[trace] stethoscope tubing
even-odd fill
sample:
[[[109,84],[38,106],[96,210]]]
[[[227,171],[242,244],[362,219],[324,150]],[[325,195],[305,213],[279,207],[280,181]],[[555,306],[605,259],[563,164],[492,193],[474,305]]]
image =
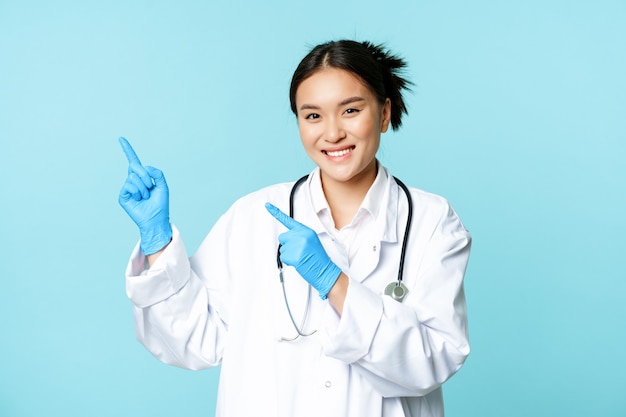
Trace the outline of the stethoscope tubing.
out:
[[[402,246],[398,273],[398,277],[397,281],[399,286],[402,282],[404,269],[404,264],[406,252],[410,230],[412,220],[413,208],[412,200],[410,192],[407,186],[400,180],[394,176],[393,178],[398,185],[404,192],[407,198],[408,207],[407,220]]]
[[[398,270],[397,282],[388,285],[384,292],[400,302],[401,302],[408,291],[402,283],[403,277],[405,257],[411,225],[413,212],[413,207],[411,195],[407,186],[400,180],[394,176],[394,179],[397,184],[404,192],[407,198],[408,207],[407,220],[404,233]],[[309,336],[315,333],[316,330],[310,333],[305,333],[301,330],[304,326],[307,318],[311,295],[311,287],[308,288],[307,303],[304,317],[299,327],[292,315],[285,288],[283,274],[283,265],[280,259],[280,250],[282,246],[280,243],[278,246],[276,259],[285,303],[291,321],[297,333],[296,337],[290,338],[281,337],[281,341],[291,341],[295,340],[301,336]],[[308,179],[309,175],[305,175],[296,181],[292,187],[289,198],[289,217],[294,218],[294,201],[295,193],[299,186]],[[393,286],[395,283],[395,288],[399,290],[400,296],[396,296]]]

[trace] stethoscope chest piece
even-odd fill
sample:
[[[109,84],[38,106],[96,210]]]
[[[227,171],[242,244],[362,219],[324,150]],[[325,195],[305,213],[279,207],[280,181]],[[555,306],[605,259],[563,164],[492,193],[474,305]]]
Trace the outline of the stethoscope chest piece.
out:
[[[401,282],[393,282],[389,284],[385,287],[384,294],[390,296],[395,300],[399,302],[402,302],[408,292],[408,288]]]

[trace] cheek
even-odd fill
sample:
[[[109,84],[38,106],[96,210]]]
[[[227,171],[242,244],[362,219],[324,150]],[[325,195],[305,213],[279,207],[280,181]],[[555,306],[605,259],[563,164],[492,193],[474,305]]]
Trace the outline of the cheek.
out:
[[[299,125],[299,132],[300,138],[303,144],[306,146],[308,139],[307,129],[305,128],[301,125]]]
[[[367,121],[360,120],[352,126],[352,131],[358,136],[363,139],[369,140],[369,139],[380,134],[380,125],[377,124],[375,120],[370,119]]]
[[[299,132],[302,143],[306,146],[312,145],[315,141],[318,135],[317,130],[315,126],[299,124]]]

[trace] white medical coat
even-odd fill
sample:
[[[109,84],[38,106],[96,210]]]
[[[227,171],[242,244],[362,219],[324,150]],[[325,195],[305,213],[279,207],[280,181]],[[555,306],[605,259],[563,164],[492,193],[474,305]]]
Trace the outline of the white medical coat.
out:
[[[407,213],[406,196],[388,173],[383,201],[370,235],[360,239],[360,249],[350,263],[344,250],[324,229],[311,204],[308,181],[299,188],[295,198],[295,219],[316,231],[327,253],[350,279],[342,317],[313,290],[305,331],[319,330],[312,336],[286,342],[278,339],[295,335],[284,302],[276,264],[277,236],[287,230],[266,211],[264,204],[269,201],[287,213],[291,183],[273,185],[239,199],[217,222],[193,256],[189,259],[178,231],[174,226],[173,240],[149,270],[137,245],[127,268],[127,293],[133,304],[137,339],[159,360],[179,367],[198,369],[221,365],[217,417],[277,416],[284,417],[398,417],[402,416],[443,417],[442,384],[462,366],[469,351],[463,278],[469,255],[471,237],[445,199],[411,187],[414,210],[402,281],[410,291],[402,304],[382,294],[386,285],[396,280]],[[292,267],[284,267],[285,285],[295,320],[299,322],[304,314],[308,285]]]

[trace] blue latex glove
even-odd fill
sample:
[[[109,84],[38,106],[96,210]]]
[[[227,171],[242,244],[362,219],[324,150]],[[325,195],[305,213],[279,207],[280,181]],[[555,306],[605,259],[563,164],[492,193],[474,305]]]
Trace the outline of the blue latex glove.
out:
[[[331,260],[325,251],[315,231],[295,220],[270,203],[266,203],[266,208],[272,216],[289,229],[288,231],[279,235],[279,241],[282,246],[280,250],[280,258],[283,263],[294,267],[298,273],[318,291],[321,298],[326,299],[329,292],[337,280],[342,271]]]
[[[128,175],[119,194],[119,203],[139,228],[141,240],[140,245],[142,252],[146,255],[151,255],[161,250],[171,241],[172,233],[169,216],[169,194],[168,187],[162,172],[156,168],[148,166],[144,167],[126,138],[120,137],[119,142],[129,162]]]

